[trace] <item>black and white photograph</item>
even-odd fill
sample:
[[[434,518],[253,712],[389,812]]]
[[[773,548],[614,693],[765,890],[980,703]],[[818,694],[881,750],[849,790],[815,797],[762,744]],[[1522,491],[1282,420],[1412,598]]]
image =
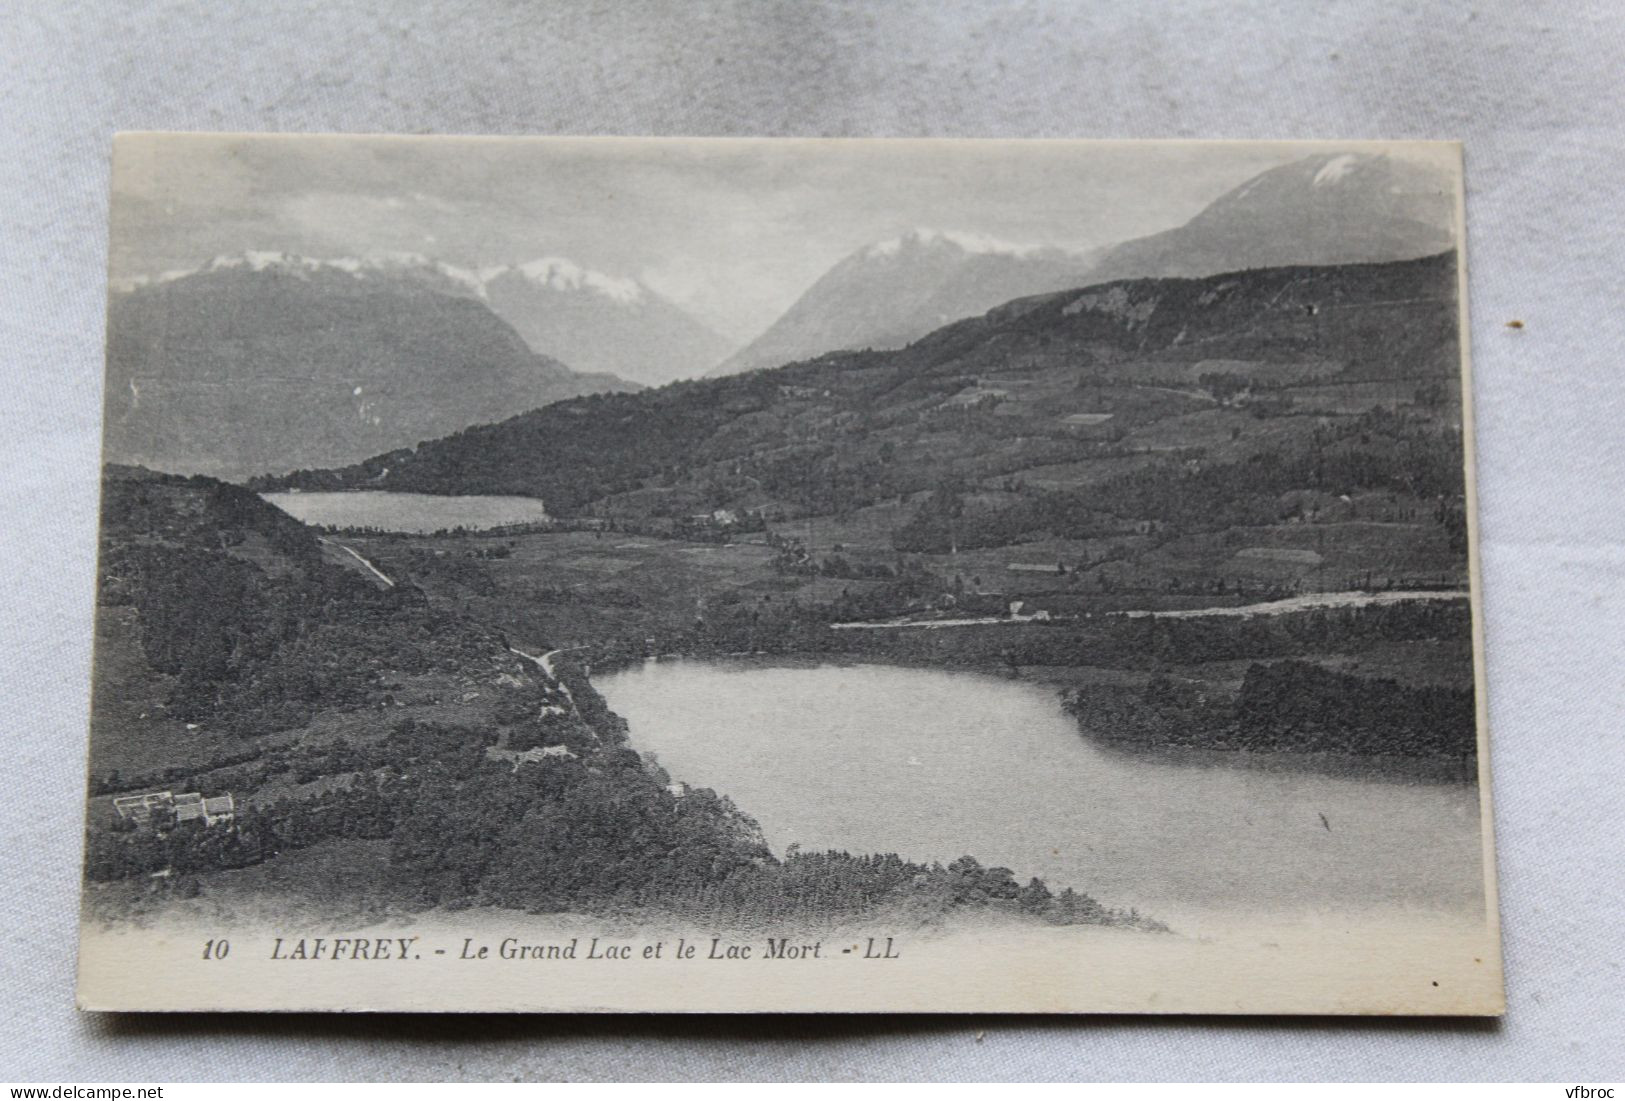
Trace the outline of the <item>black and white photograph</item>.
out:
[[[1495,1015],[1503,1009],[1477,564],[1460,148],[1456,143],[467,138],[134,133],[114,142],[99,544],[78,1002],[89,1009],[1167,1012]]]

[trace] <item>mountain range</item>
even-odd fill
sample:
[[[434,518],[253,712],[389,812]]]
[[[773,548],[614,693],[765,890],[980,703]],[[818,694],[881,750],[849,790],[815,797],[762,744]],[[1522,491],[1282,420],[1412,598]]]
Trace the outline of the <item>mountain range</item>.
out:
[[[110,297],[104,445],[107,460],[230,478],[320,464],[342,463],[569,397],[633,388],[619,377],[576,373],[554,358],[534,352],[518,333],[472,294],[467,274],[449,266],[383,261],[316,261],[274,253],[250,253],[116,292]]]
[[[1207,461],[1234,470],[1220,492],[1268,512],[1263,469],[1246,465],[1253,455],[1295,456],[1283,476],[1348,492],[1313,455],[1326,418],[1401,406],[1450,432],[1459,368],[1453,251],[1418,260],[1375,264],[1282,267],[1194,278],[1126,280],[1022,299],[937,330],[902,350],[835,352],[782,368],[585,401],[568,401],[339,470],[309,471],[256,484],[257,488],[326,490],[367,487],[446,494],[515,494],[541,497],[556,514],[680,519],[713,509],[767,510],[782,516],[841,515],[957,480],[974,484],[1103,457],[1114,458],[1130,502],[1146,488],[1131,481],[1141,468],[1178,480],[1186,471],[1168,445],[1207,441]],[[1451,486],[1450,448],[1412,446],[1400,436],[1361,448],[1359,478]],[[1086,513],[1102,506],[1085,494],[1075,504]]]
[[[844,258],[807,290],[771,327],[710,372],[712,378],[779,365],[834,350],[899,348],[929,331],[1013,299],[1083,284],[1092,267],[1091,256],[1050,247],[1024,248],[975,234],[916,228],[896,238],[871,245]]]
[[[1450,249],[1454,241],[1455,198],[1446,180],[1414,164],[1379,155],[1338,153],[1312,156],[1266,171],[1219,197],[1181,227],[1122,243],[1105,251],[1089,274],[1092,281],[1153,276],[1197,276],[1291,264],[1329,265],[1412,259]]]
[[[295,274],[341,274],[376,285],[390,281],[482,302],[516,330],[536,353],[556,359],[580,372],[614,375],[640,385],[656,385],[702,374],[731,352],[735,344],[638,280],[599,272],[560,256],[547,256],[521,263],[474,268],[458,266],[417,253],[382,253],[359,257],[315,258],[268,251],[251,251],[238,256],[219,256],[199,269],[168,272],[157,277],[116,281],[113,290],[121,292],[163,285],[189,275],[242,269],[261,271],[273,268]]]
[[[1222,272],[1288,265],[1323,265],[1411,259],[1443,251],[1453,244],[1454,198],[1445,181],[1422,168],[1379,155],[1338,153],[1311,156],[1265,172],[1226,193],[1180,227],[1083,254],[1051,246],[1021,247],[972,233],[918,229],[849,254],[818,280],[768,330],[710,372],[717,377],[805,359],[828,351],[899,348],[949,322],[977,315],[1011,299],[1119,279],[1171,276],[1204,276]]]
[[[1452,247],[1455,200],[1443,183],[1417,166],[1380,156],[1338,153],[1313,156],[1264,172],[1221,196],[1182,226],[1093,252],[1015,245],[974,233],[918,229],[860,249],[836,264],[758,338],[729,356],[730,342],[639,281],[597,272],[559,256],[476,270],[414,254],[318,259],[270,251],[220,257],[196,269],[115,284],[110,302],[106,448],[110,460],[228,477],[338,466],[581,394],[633,389],[706,374],[723,377],[847,350],[902,348],[951,323],[1036,296],[1094,284],[1151,277],[1196,276],[1290,265],[1335,265],[1412,259]]]
[[[731,351],[735,344],[638,280],[587,270],[565,257],[546,257],[517,265],[484,269],[479,274],[484,300],[537,351],[556,356],[578,370],[613,374],[640,384],[654,386],[702,374]]]

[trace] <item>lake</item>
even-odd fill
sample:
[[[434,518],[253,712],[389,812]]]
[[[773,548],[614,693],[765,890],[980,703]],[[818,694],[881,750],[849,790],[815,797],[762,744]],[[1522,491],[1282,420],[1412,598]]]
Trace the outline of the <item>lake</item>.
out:
[[[994,676],[892,666],[765,663],[744,661],[663,660],[593,677],[611,707],[629,721],[633,746],[655,753],[674,779],[720,791],[757,819],[775,853],[788,847],[896,853],[917,861],[949,861],[963,854],[1090,894],[1110,906],[1138,908],[1189,933],[1267,917],[1270,924],[1340,921],[1359,913],[1474,921],[1483,913],[1478,790],[1471,784],[1329,775],[1293,768],[1240,767],[1217,754],[1174,760],[1106,748],[1082,736],[1049,687]]]
[[[452,496],[380,491],[265,493],[262,498],[303,522],[323,526],[370,528],[393,532],[426,533],[460,526],[474,530],[547,520],[543,502],[537,498],[509,496]]]

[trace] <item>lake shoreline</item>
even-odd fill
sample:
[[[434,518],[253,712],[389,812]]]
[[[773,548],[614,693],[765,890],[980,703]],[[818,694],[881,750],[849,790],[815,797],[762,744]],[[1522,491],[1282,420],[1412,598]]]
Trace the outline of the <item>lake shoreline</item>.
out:
[[[1369,903],[1461,915],[1480,907],[1475,786],[1419,768],[1317,755],[1189,751],[1140,753],[1087,736],[1044,683],[976,671],[890,665],[813,655],[737,654],[650,659],[611,673],[592,669],[592,681],[610,709],[627,721],[631,744],[656,760],[674,780],[726,793],[757,820],[774,851],[840,849],[946,863],[966,852],[1053,885],[1073,885],[1110,904],[1133,905],[1183,932],[1226,914],[1267,915],[1306,904],[1332,912]],[[1414,858],[1417,845],[1437,850],[1436,875],[1421,875]]]
[[[377,490],[350,489],[331,491],[285,491],[260,493],[261,499],[303,523],[328,531],[387,533],[420,536],[463,531],[470,533],[545,522],[551,519],[541,498],[513,495],[453,495]]]
[[[1143,744],[1094,732],[1079,724],[1078,735],[1105,750],[1128,756],[1218,767],[1236,767],[1268,772],[1287,770],[1354,779],[1404,780],[1477,786],[1476,760],[1463,762],[1450,758],[1388,754],[1369,755],[1312,750],[1259,751],[1242,747],[1210,747],[1169,743]],[[1144,675],[1138,671],[1096,666],[1043,666],[1044,676],[1035,676],[984,663],[963,664],[936,662],[910,655],[899,655],[896,660],[879,661],[863,655],[806,651],[777,653],[764,651],[712,653],[677,652],[588,663],[587,672],[593,678],[635,670],[645,665],[696,662],[740,669],[893,668],[948,671],[1053,689],[1059,709],[1067,689],[1081,685],[1137,683]]]

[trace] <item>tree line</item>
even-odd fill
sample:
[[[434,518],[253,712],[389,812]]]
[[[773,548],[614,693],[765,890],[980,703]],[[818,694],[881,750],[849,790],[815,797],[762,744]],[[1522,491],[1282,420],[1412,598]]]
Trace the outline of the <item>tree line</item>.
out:
[[[363,767],[313,796],[243,807],[230,825],[207,827],[193,821],[163,830],[122,823],[89,830],[85,874],[101,882],[161,875],[180,894],[198,894],[210,873],[242,868],[339,838],[388,841],[385,898],[374,900],[418,909],[498,906],[540,913],[618,914],[651,908],[687,918],[740,925],[902,917],[929,921],[957,913],[981,913],[1056,924],[1104,924],[1159,930],[1160,924],[1135,912],[1114,910],[1070,888],[1056,892],[1034,877],[1023,886],[1008,868],[986,868],[969,856],[945,865],[910,862],[893,854],[803,853],[793,849],[781,859],[768,850],[755,823],[726,798],[706,789],[672,788],[663,772],[620,743],[604,742],[577,759],[562,758],[513,766],[487,758],[490,734],[473,727],[410,722],[400,723],[382,743],[329,764]]]
[[[1086,735],[1142,748],[1175,747],[1279,753],[1325,753],[1363,757],[1432,758],[1458,763],[1468,775],[1476,756],[1476,718],[1473,689],[1434,685],[1408,686],[1388,678],[1372,678],[1337,672],[1309,661],[1290,660],[1250,665],[1237,691],[1231,695],[1207,685],[1158,674],[1139,689],[1116,685],[1088,685],[1066,690],[1062,703]]]

